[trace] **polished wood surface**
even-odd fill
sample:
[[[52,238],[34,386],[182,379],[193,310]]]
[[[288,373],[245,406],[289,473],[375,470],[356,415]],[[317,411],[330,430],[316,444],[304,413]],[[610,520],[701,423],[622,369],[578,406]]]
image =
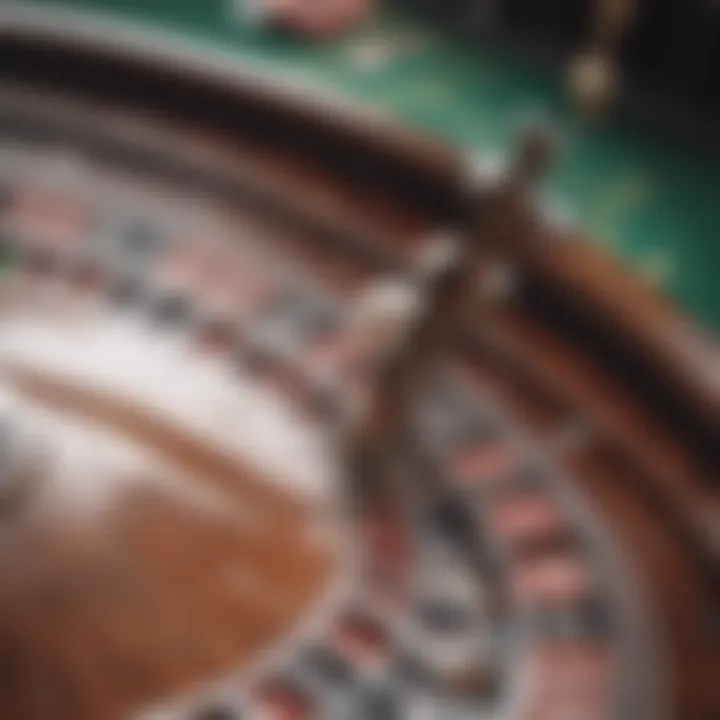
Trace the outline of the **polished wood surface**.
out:
[[[154,471],[169,477],[120,477],[126,487],[109,505],[87,514],[75,512],[71,494],[68,506],[47,506],[45,487],[57,481],[62,469],[37,457],[30,471],[38,476],[20,502],[5,508],[0,524],[0,684],[3,718],[23,720],[118,718],[252,664],[298,629],[328,587],[338,560],[326,509],[285,489],[206,443],[115,397],[41,375],[4,368],[16,390],[48,410],[74,418],[129,442],[134,442],[164,460]],[[180,472],[195,488],[187,497],[167,481]],[[221,507],[191,501],[198,492],[223,498]],[[113,467],[110,455],[94,481],[106,484]]]

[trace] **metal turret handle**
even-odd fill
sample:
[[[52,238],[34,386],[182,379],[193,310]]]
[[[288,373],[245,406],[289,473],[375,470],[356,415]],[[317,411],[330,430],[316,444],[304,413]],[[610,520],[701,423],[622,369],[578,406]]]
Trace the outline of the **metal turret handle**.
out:
[[[477,183],[468,191],[466,228],[429,238],[420,250],[410,279],[393,281],[371,288],[376,303],[364,301],[372,308],[364,326],[367,336],[364,343],[371,379],[368,397],[347,428],[346,445],[356,495],[365,500],[371,497],[385,503],[393,491],[392,477],[399,453],[406,441],[419,396],[435,368],[447,351],[460,319],[469,312],[477,298],[477,281],[480,270],[494,251],[491,234],[502,220],[509,200],[529,193],[547,171],[555,155],[556,143],[553,135],[545,126],[533,125],[524,131],[518,150],[506,176],[492,186]]]

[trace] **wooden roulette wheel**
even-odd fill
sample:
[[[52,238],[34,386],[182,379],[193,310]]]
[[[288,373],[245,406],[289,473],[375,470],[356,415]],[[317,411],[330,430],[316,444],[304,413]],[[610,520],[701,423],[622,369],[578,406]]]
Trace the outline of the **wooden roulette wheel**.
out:
[[[498,176],[468,166],[459,153],[399,126],[283,88],[85,28],[66,28],[10,12],[0,26],[0,108],[3,281],[0,356],[3,402],[0,573],[0,694],[3,718],[194,718],[708,718],[718,711],[717,461],[719,417],[716,353],[681,317],[542,211],[532,193],[553,151],[542,131],[521,139],[516,161]]]

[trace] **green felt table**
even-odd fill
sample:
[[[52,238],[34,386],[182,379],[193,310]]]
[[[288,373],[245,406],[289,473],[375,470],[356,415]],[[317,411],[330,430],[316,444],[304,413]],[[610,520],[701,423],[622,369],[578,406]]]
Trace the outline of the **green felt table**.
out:
[[[628,120],[615,117],[590,125],[577,119],[567,105],[560,77],[495,48],[464,43],[421,21],[385,8],[343,40],[316,45],[280,36],[254,23],[240,3],[221,0],[45,0],[41,3],[24,0],[21,5],[44,5],[50,9],[81,10],[129,29],[138,22],[184,42],[244,62],[260,63],[268,73],[289,76],[368,104],[479,155],[502,156],[529,112],[554,119],[564,131],[565,151],[548,186],[549,201],[588,230],[599,243],[677,303],[691,317],[713,331],[720,327],[720,167],[708,157],[684,147],[675,146]]]

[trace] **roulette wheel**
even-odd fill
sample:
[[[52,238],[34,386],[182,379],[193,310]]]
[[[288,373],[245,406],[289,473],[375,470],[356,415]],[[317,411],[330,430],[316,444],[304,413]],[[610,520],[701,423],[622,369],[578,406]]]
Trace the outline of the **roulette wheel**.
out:
[[[545,210],[536,191],[555,152],[551,133],[536,125],[519,138],[514,158],[502,171],[469,161],[461,152],[394,122],[203,57],[77,21],[63,22],[17,6],[4,10],[0,27],[0,235],[2,240],[0,546],[0,709],[7,719],[186,718],[385,718],[714,718],[719,707],[717,482],[720,414],[716,348],[679,312]]]

